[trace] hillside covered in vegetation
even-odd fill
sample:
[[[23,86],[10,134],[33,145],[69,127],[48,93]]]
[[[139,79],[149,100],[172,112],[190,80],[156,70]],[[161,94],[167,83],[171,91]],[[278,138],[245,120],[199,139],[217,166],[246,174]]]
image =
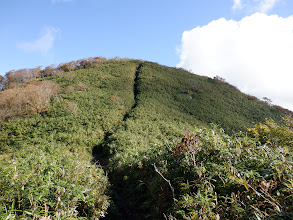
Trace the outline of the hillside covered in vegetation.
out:
[[[254,218],[291,219],[293,215],[293,187],[292,164],[293,122],[290,111],[259,100],[252,96],[241,93],[238,89],[218,77],[213,79],[192,74],[182,69],[172,68],[141,60],[119,59],[106,60],[100,56],[47,67],[12,71],[0,78],[0,188],[0,217],[6,219],[36,219],[101,219],[233,219]]]

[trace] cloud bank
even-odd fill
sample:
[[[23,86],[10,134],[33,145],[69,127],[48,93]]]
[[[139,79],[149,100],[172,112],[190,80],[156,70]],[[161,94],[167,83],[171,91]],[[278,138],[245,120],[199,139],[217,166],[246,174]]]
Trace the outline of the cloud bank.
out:
[[[54,27],[46,27],[43,34],[37,39],[33,41],[29,42],[23,42],[18,45],[20,49],[21,49],[27,52],[37,52],[41,53],[42,56],[47,56],[49,52],[52,48],[56,38],[57,34],[59,31],[60,30]]]
[[[227,20],[223,18],[214,21],[202,27],[198,27],[183,33],[180,59],[180,63],[176,66],[191,70],[196,74],[212,77],[217,75],[223,77],[230,83],[236,86],[242,91],[260,98],[265,97],[272,99],[273,103],[280,105],[293,111],[293,64],[292,60],[293,54],[293,16],[285,18],[274,15],[269,16],[261,13],[257,13],[246,17],[239,21]]]
[[[233,4],[232,9],[234,10],[238,10],[245,9],[256,12],[260,12],[265,13],[269,11],[274,7],[276,3],[280,2],[280,0],[233,0]]]

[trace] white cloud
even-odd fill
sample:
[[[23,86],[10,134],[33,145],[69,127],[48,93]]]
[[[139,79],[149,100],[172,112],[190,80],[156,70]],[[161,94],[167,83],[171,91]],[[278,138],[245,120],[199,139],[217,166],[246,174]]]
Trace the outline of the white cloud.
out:
[[[234,9],[232,10],[241,9],[242,9],[242,0],[233,0],[233,4],[234,3],[232,8]]]
[[[265,13],[272,9],[275,5],[276,3],[280,1],[281,0],[263,0],[261,1],[260,2],[260,3],[258,7],[258,11]]]
[[[29,52],[40,52],[42,56],[47,56],[49,52],[52,48],[56,38],[57,34],[59,31],[60,30],[54,27],[46,27],[43,34],[37,39],[33,41],[29,42],[23,42],[18,45],[22,50]]]
[[[198,27],[183,33],[179,67],[190,69],[197,74],[213,77],[217,75],[223,77],[230,83],[237,86],[242,91],[256,96],[260,98],[267,97],[273,100],[273,103],[278,104],[293,110],[293,65],[292,61],[293,53],[293,15],[287,18],[283,18],[276,15],[269,16],[261,13],[257,13],[244,18],[241,21],[227,20],[223,18],[214,21],[202,27]]]
[[[233,0],[233,4],[232,9],[235,10],[239,10],[244,9],[255,12],[267,13],[269,11],[276,5],[276,3],[280,2],[280,0]]]

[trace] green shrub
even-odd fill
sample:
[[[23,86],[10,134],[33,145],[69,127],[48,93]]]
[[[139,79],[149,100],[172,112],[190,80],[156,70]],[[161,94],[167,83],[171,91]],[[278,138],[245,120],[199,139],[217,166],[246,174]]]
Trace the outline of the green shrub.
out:
[[[82,154],[74,154],[64,150],[58,150],[48,153],[35,147],[19,151],[15,154],[2,155],[0,159],[0,183],[1,187],[0,196],[0,208],[1,218],[12,216],[19,218],[31,219],[44,217],[60,219],[69,218],[87,217],[87,219],[96,219],[104,216],[109,205],[109,198],[105,194],[109,183],[102,170],[96,166],[91,164],[90,158],[86,159]],[[75,159],[79,156],[79,160]]]
[[[285,217],[289,218],[293,216],[292,197],[293,193],[290,187],[290,182],[292,185],[292,154],[288,152],[285,155],[282,147],[273,148],[263,145],[259,146],[256,141],[243,137],[230,137],[221,132],[213,130],[204,130],[195,135],[185,135],[182,142],[173,146],[173,152],[168,160],[167,165],[168,174],[179,192],[176,198],[177,200],[171,213],[174,217],[192,219],[246,219],[255,217],[259,219],[268,217],[277,218]],[[179,178],[184,181],[178,181]]]
[[[225,134],[220,129],[197,129],[195,133],[185,133],[182,139],[168,144],[164,147],[159,146],[137,157],[137,162],[126,168],[123,173],[128,178],[120,181],[133,190],[129,193],[135,206],[144,214],[144,218],[157,219],[163,219],[163,212],[170,219],[246,219],[255,218],[259,219],[268,218],[277,219],[282,218],[290,220],[293,216],[293,193],[292,189],[293,179],[292,154],[280,146],[273,148],[263,145],[258,145],[258,142],[243,135],[231,137]],[[147,210],[149,206],[153,207]]]
[[[250,128],[249,131],[252,136],[256,137],[258,141],[259,141],[263,144],[267,144],[272,147],[279,147],[277,146],[289,147],[292,152],[293,140],[293,117],[291,116],[284,116],[280,124],[276,122],[272,119],[266,119],[265,123],[262,123],[256,124],[254,128]]]

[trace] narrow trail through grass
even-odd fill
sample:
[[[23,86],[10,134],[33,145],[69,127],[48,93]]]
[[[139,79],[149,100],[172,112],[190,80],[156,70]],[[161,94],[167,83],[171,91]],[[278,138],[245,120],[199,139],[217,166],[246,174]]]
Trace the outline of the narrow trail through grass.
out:
[[[95,162],[99,163],[102,167],[109,178],[111,185],[111,191],[112,203],[108,214],[104,219],[134,220],[138,219],[138,212],[131,207],[128,199],[126,195],[120,190],[121,186],[111,178],[111,173],[109,173],[109,169],[108,165],[109,159],[111,155],[109,146],[111,143],[111,137],[115,131],[113,132],[107,132],[104,137],[104,139],[101,144],[93,148],[93,154]],[[137,106],[138,102],[137,96],[139,93],[138,85],[139,77],[140,70],[144,63],[140,63],[136,69],[133,87],[134,103],[129,111],[124,114],[122,122],[123,124],[129,118],[131,114]],[[115,128],[118,129],[120,124]]]
[[[137,96],[139,93],[138,87],[139,73],[141,68],[143,64],[144,63],[140,63],[137,68],[135,74],[134,85],[133,89],[134,97],[134,101],[135,101],[129,112],[126,113],[123,118],[123,121],[126,121],[129,117],[130,113],[136,108],[138,102],[137,97]]]

